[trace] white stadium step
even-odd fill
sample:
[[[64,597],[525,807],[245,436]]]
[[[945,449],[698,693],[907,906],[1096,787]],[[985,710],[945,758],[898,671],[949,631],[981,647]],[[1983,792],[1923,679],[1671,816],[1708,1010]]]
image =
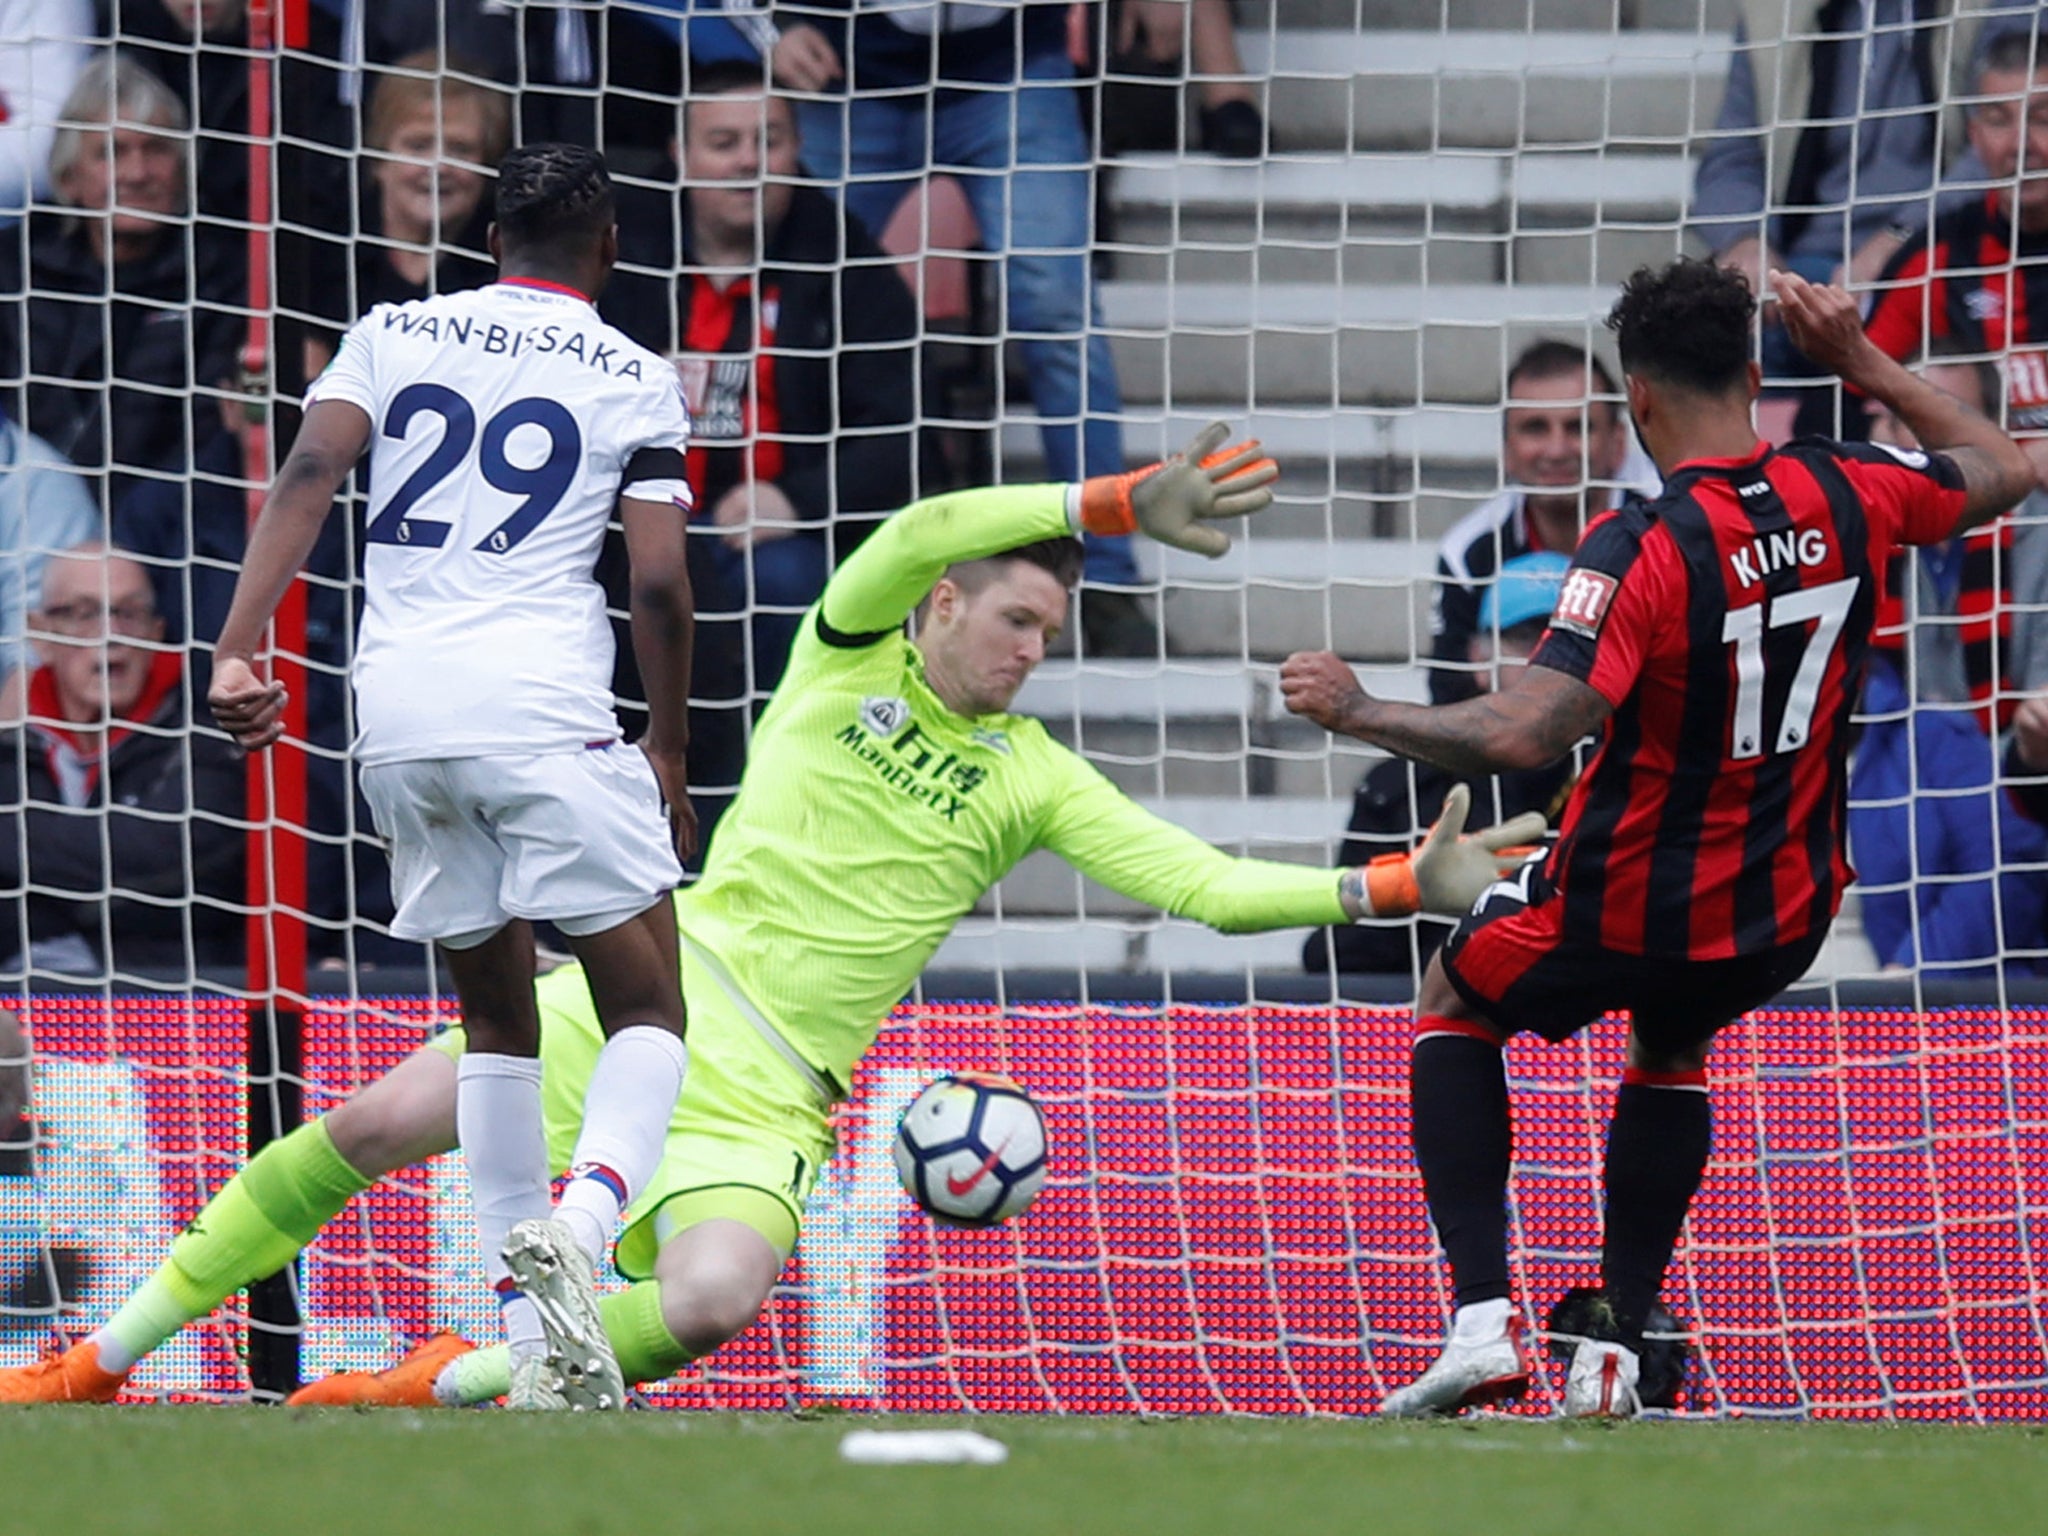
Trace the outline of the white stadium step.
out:
[[[930,965],[932,970],[1209,973],[1245,970],[1286,972],[1299,969],[1305,929],[1246,935],[1221,935],[1197,924],[1152,919],[1136,921],[1006,918],[1000,926],[989,917],[970,917],[942,944]]]
[[[1423,24],[1445,28],[1462,37],[1493,29],[1528,32],[1615,29],[1616,0],[1238,0],[1235,8],[1240,38],[1279,29],[1338,29],[1391,30]],[[1628,0],[1622,11],[1631,27],[1651,29],[1726,27],[1734,9],[1728,0],[1638,0]]]
[[[975,970],[1212,973],[1244,969],[1285,973],[1299,969],[1304,929],[1245,935],[1222,935],[1196,924],[1157,917],[1124,919],[1006,915],[1000,924],[983,912],[963,920],[936,954],[931,968]],[[1808,978],[1816,982],[1877,976],[1877,961],[1862,931],[1853,892]]]
[[[1248,73],[1265,81],[1268,109],[1283,145],[1321,147],[1355,144],[1376,146],[1587,144],[1613,140],[1677,142],[1712,123],[1720,105],[1731,49],[1730,34],[1688,31],[1361,31],[1351,28],[1246,35],[1241,48]]]
[[[1278,697],[1278,664],[1248,663],[1237,659],[1171,658],[1164,662],[1048,660],[1028,679],[1012,706],[1014,710],[1056,724],[1086,720],[1122,720],[1146,722],[1270,720],[1285,716]],[[1417,702],[1427,698],[1426,676],[1420,666],[1362,665],[1357,668],[1362,684],[1378,696]]]
[[[1316,28],[1244,33],[1239,48],[1249,73],[1329,78],[1467,75],[1564,76],[1597,81],[1624,74],[1672,79],[1725,76],[1732,50],[1727,32],[1582,30],[1542,31],[1498,29],[1475,31]]]
[[[1318,587],[1341,583],[1403,590],[1434,579],[1435,546],[1411,541],[1326,540],[1261,537],[1254,524],[1222,556],[1215,559],[1145,541],[1139,552],[1140,567],[1152,578],[1185,587],[1219,586],[1235,589],[1249,583],[1310,584]]]
[[[1128,457],[1135,463],[1179,449],[1210,419],[1224,418],[1238,432],[1258,438],[1274,458],[1329,463],[1356,459],[1445,460],[1498,460],[1499,406],[1390,406],[1349,403],[1313,408],[1262,407],[1249,412],[1244,402],[1210,397],[1201,401],[1176,400],[1165,419],[1136,420],[1127,409],[1124,429]],[[1036,418],[1010,414],[1001,425],[1001,449],[1007,465],[1031,464],[1040,457],[1040,429]]]
[[[1497,400],[1508,363],[1537,339],[1562,339],[1603,352],[1608,350],[1603,322],[1616,294],[1607,286],[1474,283],[1412,284],[1296,282],[1262,283],[1108,282],[1099,290],[1124,398],[1149,402],[1172,397],[1175,380],[1246,379],[1252,397],[1269,406],[1295,402],[1320,408],[1333,399]]]
[[[1557,215],[1599,212],[1603,220],[1644,214],[1670,219],[1682,206],[1691,184],[1691,163],[1681,154],[1648,154],[1618,150],[1501,152],[1448,150],[1277,154],[1263,161],[1238,162],[1163,155],[1133,156],[1119,162],[1115,192],[1120,207],[1189,210],[1254,208],[1277,213],[1333,214],[1341,209],[1480,213],[1516,206],[1525,214]]]
[[[1137,333],[1300,329],[1318,334],[1337,329],[1411,330],[1424,326],[1470,326],[1491,329],[1512,322],[1561,326],[1601,322],[1617,296],[1611,287],[1561,284],[1388,284],[1354,285],[1291,283],[1250,286],[1224,283],[1110,282],[1100,286],[1106,328]]]

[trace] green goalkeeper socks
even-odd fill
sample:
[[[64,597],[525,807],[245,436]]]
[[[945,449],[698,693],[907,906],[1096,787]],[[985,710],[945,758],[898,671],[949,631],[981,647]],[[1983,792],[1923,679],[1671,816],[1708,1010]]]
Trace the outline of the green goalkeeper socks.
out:
[[[624,1292],[601,1297],[600,1312],[625,1382],[632,1384],[664,1380],[693,1358],[672,1336],[663,1318],[659,1284],[648,1280],[634,1285]]]
[[[314,1121],[262,1150],[212,1198],[174,1243],[166,1260],[95,1336],[103,1369],[125,1371],[188,1323],[211,1312],[228,1295],[286,1267],[348,1200],[374,1182],[350,1166],[335,1148],[324,1121]]]
[[[693,1358],[672,1336],[662,1317],[659,1285],[645,1280],[622,1292],[607,1294],[600,1298],[600,1312],[624,1379],[629,1385],[663,1380]],[[470,1351],[447,1364],[436,1384],[436,1398],[449,1406],[465,1406],[492,1401],[510,1391],[510,1353],[504,1345]]]

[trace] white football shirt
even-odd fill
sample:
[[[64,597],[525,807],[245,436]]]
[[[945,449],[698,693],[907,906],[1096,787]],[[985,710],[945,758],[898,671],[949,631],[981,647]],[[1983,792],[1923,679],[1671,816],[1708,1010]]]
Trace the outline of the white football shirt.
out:
[[[474,290],[374,308],[353,326],[305,399],[349,401],[370,416],[370,506],[364,532],[365,605],[352,668],[360,728],[354,749],[361,764],[574,750],[619,736],[610,688],[615,648],[594,566],[618,496],[673,502],[684,519],[691,503],[683,465],[690,421],[675,369],[604,322],[586,298],[559,285],[511,278]]]

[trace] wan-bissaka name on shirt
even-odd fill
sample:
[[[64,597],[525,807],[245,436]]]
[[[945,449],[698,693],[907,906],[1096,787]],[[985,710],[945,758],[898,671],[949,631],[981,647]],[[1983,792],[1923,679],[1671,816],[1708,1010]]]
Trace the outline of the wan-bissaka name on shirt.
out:
[[[913,722],[898,737],[878,739],[860,722],[845,726],[834,738],[875,771],[880,779],[915,802],[927,804],[952,823],[966,806],[966,798],[986,780],[987,769],[962,761],[958,752],[943,752],[925,738],[920,726]]]
[[[487,354],[513,358],[532,354],[570,357],[618,378],[642,379],[641,357],[621,350],[577,328],[554,323],[515,328],[495,322],[482,322],[470,317],[430,314],[392,307],[383,314],[383,327],[441,342],[473,346]]]

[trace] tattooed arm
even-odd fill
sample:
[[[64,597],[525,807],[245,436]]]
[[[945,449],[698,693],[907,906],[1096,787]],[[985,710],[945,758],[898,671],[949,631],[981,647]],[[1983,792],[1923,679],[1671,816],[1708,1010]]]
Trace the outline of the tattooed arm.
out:
[[[1591,686],[1545,666],[1525,666],[1505,689],[1444,706],[1423,706],[1372,698],[1361,689],[1350,667],[1332,653],[1301,653],[1291,656],[1281,670],[1281,692],[1288,709],[1337,733],[1468,776],[1544,766],[1561,758],[1582,738],[1600,729],[1612,711],[1608,701]]]

